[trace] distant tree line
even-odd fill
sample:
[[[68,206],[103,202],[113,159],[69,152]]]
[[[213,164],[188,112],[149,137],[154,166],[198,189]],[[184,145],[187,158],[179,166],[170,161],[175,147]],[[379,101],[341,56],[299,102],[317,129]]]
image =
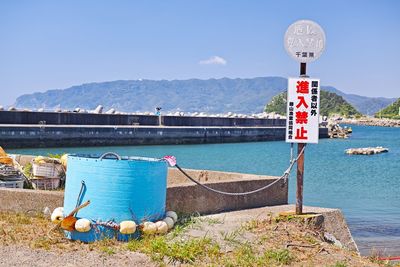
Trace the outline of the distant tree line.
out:
[[[380,118],[381,118],[400,119],[400,97],[399,99],[390,105],[376,113],[375,112],[375,117]]]
[[[346,117],[360,117],[362,114],[356,110],[356,109],[340,96],[334,93],[328,92],[321,89],[320,96],[320,115],[325,116],[330,116],[334,114]],[[282,115],[286,115],[287,101],[287,92],[283,92],[273,97],[271,101],[266,105],[265,110],[266,113],[274,112]]]

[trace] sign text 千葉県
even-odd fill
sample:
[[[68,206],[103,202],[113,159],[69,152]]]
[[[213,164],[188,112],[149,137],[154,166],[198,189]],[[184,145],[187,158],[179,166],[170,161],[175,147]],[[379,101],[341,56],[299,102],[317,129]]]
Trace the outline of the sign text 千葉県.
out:
[[[311,62],[319,58],[323,51],[325,47],[325,34],[322,28],[316,23],[312,21],[308,20],[300,20],[290,25],[285,34],[284,41],[285,48],[289,55],[297,61],[304,63]]]

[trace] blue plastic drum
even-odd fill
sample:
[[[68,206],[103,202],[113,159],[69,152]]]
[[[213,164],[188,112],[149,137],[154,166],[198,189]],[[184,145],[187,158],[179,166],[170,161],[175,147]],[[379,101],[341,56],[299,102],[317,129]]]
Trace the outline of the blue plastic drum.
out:
[[[70,232],[66,231],[66,236],[71,239],[86,242],[91,242],[105,238],[115,238],[124,241],[137,237],[137,233],[129,235],[120,234],[118,230],[103,226],[106,222],[118,224],[125,220],[133,220],[138,224],[144,221],[155,221],[164,217],[165,211],[168,166],[166,161],[161,159],[130,157],[121,157],[114,153],[107,153],[100,157],[76,155],[69,155],[64,200],[64,212],[66,216],[78,205],[90,200],[90,204],[78,212],[76,217],[89,219],[92,223],[91,231],[84,233],[74,231]]]

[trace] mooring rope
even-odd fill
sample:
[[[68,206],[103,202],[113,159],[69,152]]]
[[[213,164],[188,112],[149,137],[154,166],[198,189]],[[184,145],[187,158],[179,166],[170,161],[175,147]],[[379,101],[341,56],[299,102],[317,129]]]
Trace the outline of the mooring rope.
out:
[[[210,187],[206,185],[201,183],[195,179],[193,178],[188,174],[177,164],[176,163],[175,167],[190,180],[200,186],[206,189],[215,193],[232,196],[240,196],[252,194],[262,191],[272,186],[280,181],[280,180],[285,179],[285,182],[286,181],[294,165],[298,160],[300,157],[304,152],[306,145],[304,145],[304,146],[298,155],[294,160],[293,157],[292,148],[291,151],[291,158],[289,166],[283,174],[283,175],[278,178],[278,179],[267,185],[262,187],[255,190],[244,192],[231,192],[221,191]]]

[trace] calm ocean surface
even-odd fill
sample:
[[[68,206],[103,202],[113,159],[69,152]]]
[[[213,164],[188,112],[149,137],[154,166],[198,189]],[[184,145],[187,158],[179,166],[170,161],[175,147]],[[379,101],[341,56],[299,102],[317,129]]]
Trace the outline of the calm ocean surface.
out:
[[[306,149],[305,159],[304,200],[305,205],[339,208],[343,211],[352,233],[362,253],[367,254],[374,248],[387,254],[394,255],[400,255],[400,128],[352,126],[354,135],[349,139],[343,140],[322,139],[318,145],[309,145]],[[161,157],[165,155],[175,155],[180,166],[188,168],[216,170],[271,175],[281,175],[288,165],[290,153],[290,145],[283,142],[256,142],[246,143],[191,145],[147,146],[113,147],[98,147],[27,149],[9,150],[9,153],[40,154],[68,152],[98,154],[108,151],[116,152],[122,155],[129,155],[155,157]],[[344,153],[345,149],[353,147],[366,147],[368,146],[383,146],[389,148],[389,153],[367,156],[349,156]],[[294,204],[295,192],[295,175],[291,174],[290,183],[290,202]]]

